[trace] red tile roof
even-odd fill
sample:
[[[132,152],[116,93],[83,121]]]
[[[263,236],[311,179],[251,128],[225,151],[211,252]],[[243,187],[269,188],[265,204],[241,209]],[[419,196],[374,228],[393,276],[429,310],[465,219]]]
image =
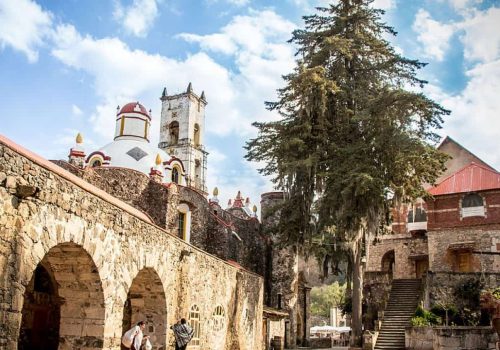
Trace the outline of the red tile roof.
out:
[[[500,173],[482,165],[473,162],[448,177],[436,186],[427,191],[434,196],[439,195],[479,191],[491,189],[500,189]]]

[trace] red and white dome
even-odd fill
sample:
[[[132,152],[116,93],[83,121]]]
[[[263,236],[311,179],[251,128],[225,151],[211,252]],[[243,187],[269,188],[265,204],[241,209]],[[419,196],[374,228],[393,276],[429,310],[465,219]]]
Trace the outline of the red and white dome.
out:
[[[143,115],[147,117],[151,120],[151,116],[147,110],[141,103],[137,102],[130,102],[132,103],[128,103],[122,107],[119,111],[117,115],[120,115],[124,113],[138,113]]]

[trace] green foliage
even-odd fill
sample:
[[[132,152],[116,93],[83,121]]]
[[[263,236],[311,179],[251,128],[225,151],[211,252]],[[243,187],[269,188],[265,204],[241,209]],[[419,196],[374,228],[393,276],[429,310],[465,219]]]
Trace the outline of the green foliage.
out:
[[[418,327],[423,326],[427,326],[438,325],[442,323],[442,319],[431,311],[426,310],[420,306],[418,306],[415,312],[414,316],[411,320],[411,322],[412,326],[416,326]]]
[[[418,316],[413,316],[410,321],[412,326],[417,327],[421,327],[430,326],[430,323],[425,318]]]
[[[345,284],[340,285],[337,281],[332,284],[328,285],[324,285],[320,287],[315,287],[311,289],[311,314],[314,315],[325,316],[329,316],[330,308],[336,307],[340,307],[344,303],[346,286]]]
[[[278,228],[285,242],[301,246],[310,243],[314,234],[326,227],[335,226],[337,239],[347,241],[360,240],[359,230],[373,233],[381,228],[389,205],[387,201],[388,193],[392,193],[399,199],[409,199],[425,195],[423,184],[433,182],[443,168],[446,157],[429,144],[439,139],[434,130],[440,127],[443,115],[450,113],[418,91],[405,90],[405,86],[423,86],[426,82],[416,77],[416,72],[426,64],[400,56],[384,38],[384,34],[395,35],[394,30],[381,21],[382,11],[371,8],[371,0],[341,0],[319,10],[318,14],[305,17],[305,29],[294,31],[291,41],[297,45],[299,58],[295,71],[284,77],[286,86],[278,91],[279,101],[267,103],[268,109],[280,113],[281,120],[254,124],[259,130],[259,136],[246,144],[247,159],[266,163],[260,173],[272,176],[277,188],[287,191],[287,197],[282,206],[282,220]]]
[[[384,37],[397,33],[380,19],[384,12],[371,7],[372,0],[338,0],[310,16],[304,16],[305,28],[294,31],[291,41],[298,47],[296,69],[285,77],[285,86],[278,91],[278,101],[266,103],[269,110],[277,112],[281,118],[271,122],[253,123],[259,130],[258,137],[246,142],[247,159],[265,163],[260,173],[271,176],[277,189],[285,191],[286,197],[280,207],[281,217],[277,229],[281,243],[308,250],[327,235],[340,245],[338,250],[331,244],[329,252],[321,252],[322,256],[336,256],[340,250],[347,257],[352,275],[353,291],[352,315],[353,319],[353,345],[360,342],[362,301],[361,292],[361,259],[364,245],[369,238],[383,229],[392,196],[398,201],[407,201],[427,195],[423,184],[433,182],[443,170],[447,157],[432,146],[440,138],[436,133],[448,111],[417,90],[427,83],[417,77],[417,71],[426,64],[400,56]]]
[[[455,296],[460,299],[461,302],[467,306],[474,308],[478,308],[480,303],[480,295],[483,288],[483,284],[481,283],[479,279],[470,279],[458,285],[457,285],[454,291]]]
[[[350,314],[352,313],[352,309],[353,307],[352,302],[352,298],[348,296],[349,297],[346,297],[343,303],[340,307],[341,310],[343,315]]]
[[[500,299],[500,287],[495,288],[492,292],[492,294],[495,298],[496,299]]]

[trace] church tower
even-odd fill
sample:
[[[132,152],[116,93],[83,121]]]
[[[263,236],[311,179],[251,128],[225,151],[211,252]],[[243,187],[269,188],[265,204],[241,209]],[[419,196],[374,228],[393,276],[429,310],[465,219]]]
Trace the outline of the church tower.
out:
[[[189,186],[199,190],[207,195],[206,182],[206,173],[207,157],[208,153],[205,150],[203,141],[205,121],[205,107],[207,103],[204,92],[199,96],[193,92],[192,84],[190,83],[184,93],[172,95],[168,95],[165,87],[161,97],[162,104],[159,147],[170,155],[181,160],[185,168],[187,186]]]

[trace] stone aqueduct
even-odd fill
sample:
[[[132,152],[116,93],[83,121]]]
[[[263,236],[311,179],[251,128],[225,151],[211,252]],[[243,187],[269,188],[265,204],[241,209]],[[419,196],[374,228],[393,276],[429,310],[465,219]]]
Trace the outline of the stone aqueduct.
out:
[[[152,335],[154,349],[172,349],[173,337],[169,328],[179,318],[188,316],[194,306],[199,310],[200,333],[199,338],[200,349],[261,349],[263,282],[261,277],[231,265],[192,246],[154,225],[145,214],[0,136],[0,349],[26,349],[23,338],[29,336],[32,342],[42,335],[53,337],[53,347],[61,349],[120,349],[120,339],[124,329],[140,319],[147,320],[146,332]]]

